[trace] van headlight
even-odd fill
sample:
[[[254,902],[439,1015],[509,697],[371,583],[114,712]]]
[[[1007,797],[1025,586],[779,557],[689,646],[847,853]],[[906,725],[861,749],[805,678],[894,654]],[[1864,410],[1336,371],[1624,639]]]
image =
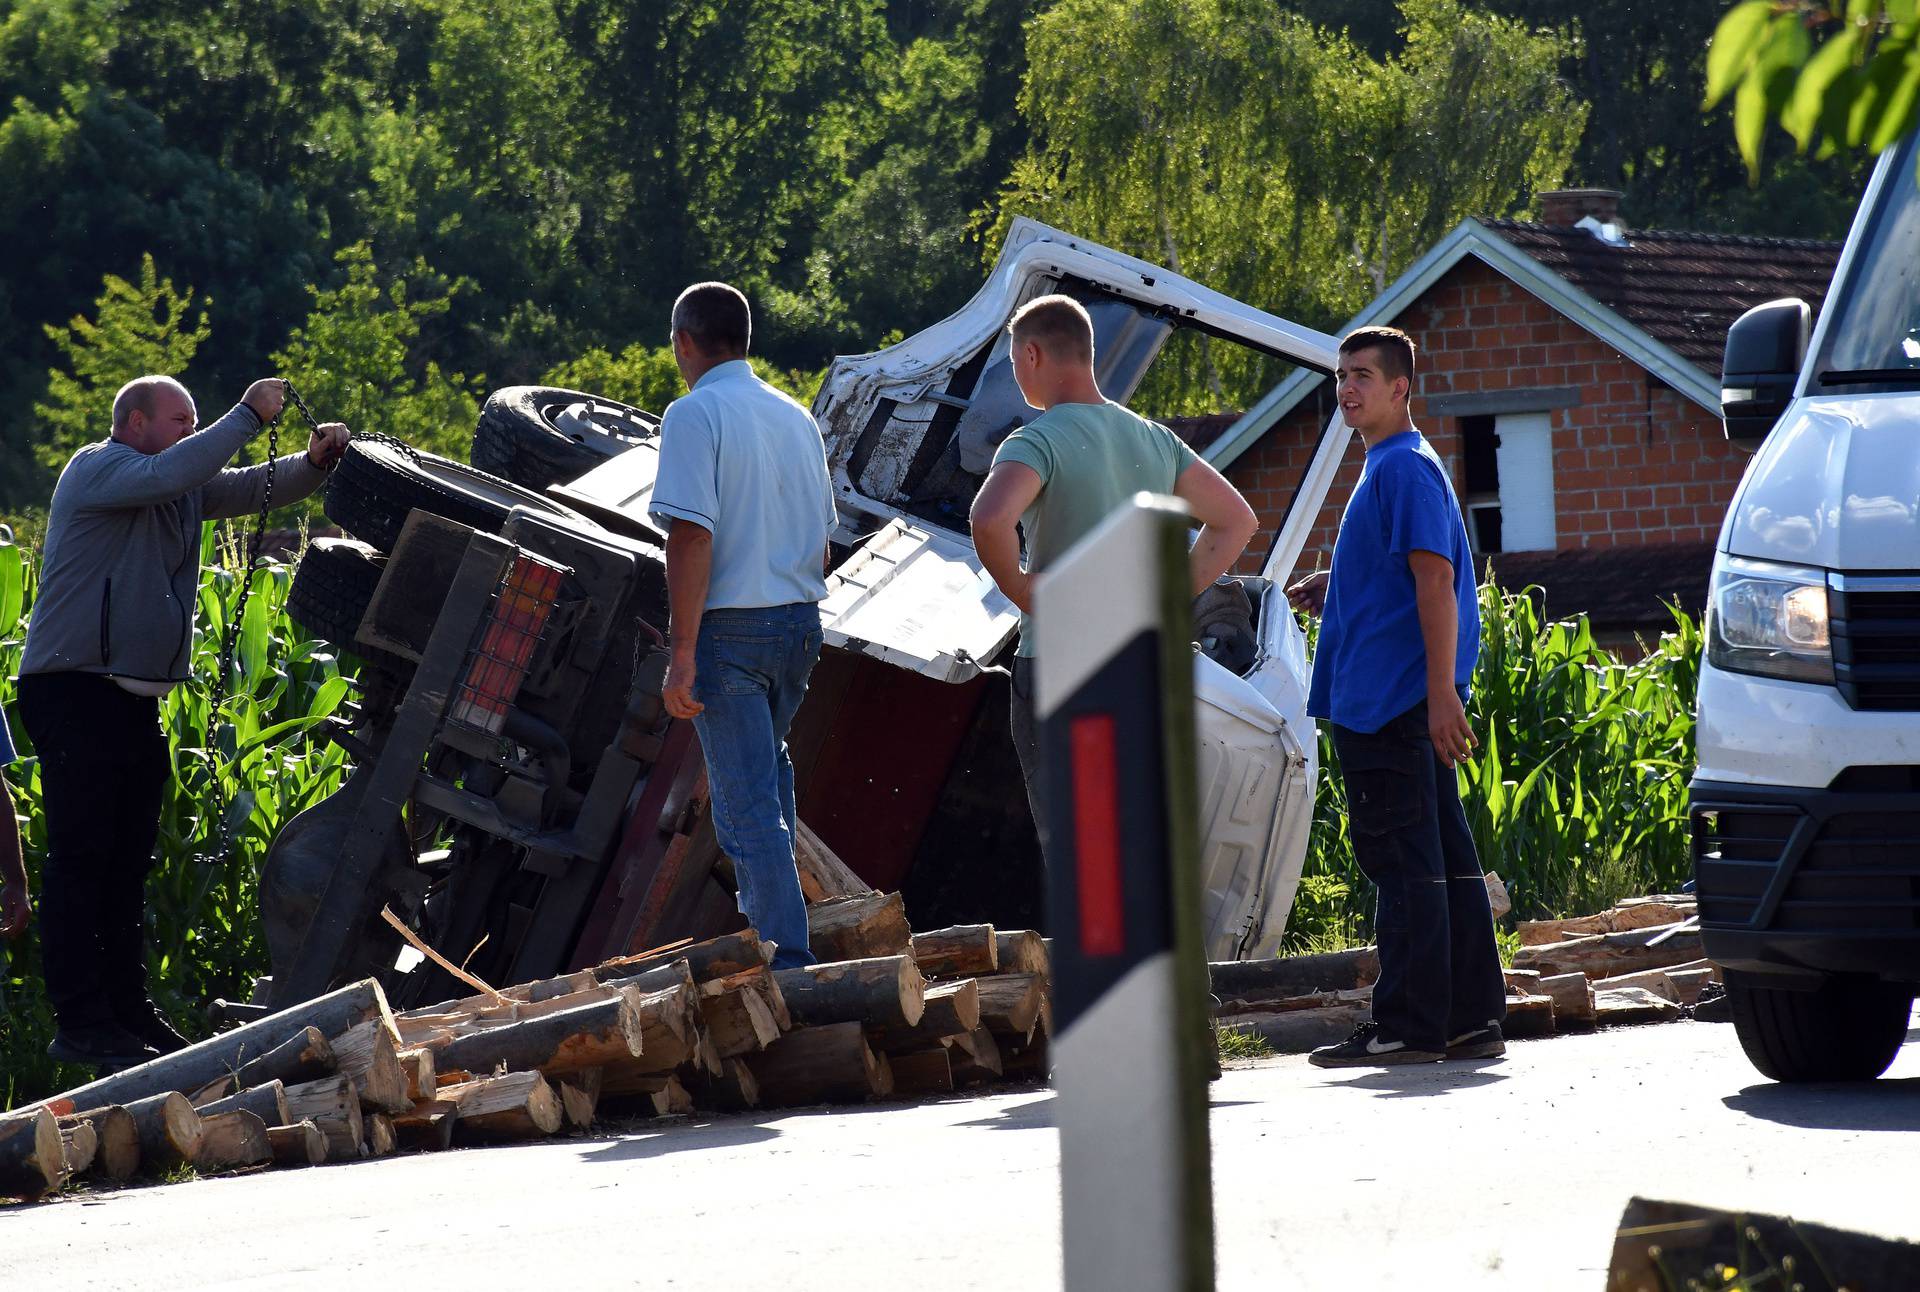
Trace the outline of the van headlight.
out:
[[[1723,670],[1799,681],[1832,684],[1834,680],[1825,571],[1725,556],[1716,567],[1708,606],[1707,655],[1710,664]]]

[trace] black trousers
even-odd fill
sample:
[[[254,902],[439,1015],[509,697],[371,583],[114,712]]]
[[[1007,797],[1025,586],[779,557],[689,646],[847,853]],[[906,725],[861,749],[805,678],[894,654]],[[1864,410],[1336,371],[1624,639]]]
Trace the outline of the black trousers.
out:
[[[1425,701],[1370,734],[1332,725],[1333,740],[1346,787],[1352,836],[1358,866],[1377,887],[1376,932],[1381,967],[1371,1006],[1375,1022],[1416,1049],[1443,1050],[1446,1040],[1505,1017],[1505,986],[1483,874],[1460,799],[1455,771],[1439,760],[1430,739]]]
[[[1047,832],[1039,777],[1040,773],[1037,720],[1034,705],[1034,659],[1016,656],[1011,665],[1009,712],[1011,732],[1022,773],[1033,821],[1040,838],[1044,857]]]
[[[103,675],[73,672],[22,675],[18,689],[19,709],[38,756],[48,843],[39,910],[43,971],[50,1001],[61,1027],[85,1026],[118,1019],[134,1020],[147,998],[145,950],[145,882],[153,864],[162,800],[171,771],[167,742],[158,722],[159,700],[131,694]]]

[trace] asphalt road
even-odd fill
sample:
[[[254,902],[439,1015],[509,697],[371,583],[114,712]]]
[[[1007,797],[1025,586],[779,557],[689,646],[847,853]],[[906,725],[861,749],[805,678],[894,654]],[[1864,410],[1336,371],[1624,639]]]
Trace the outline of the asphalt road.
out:
[[[1060,1287],[1057,1151],[1050,1091],[1035,1088],[982,1098],[641,1125],[634,1133],[198,1181],[0,1211],[0,1286],[23,1289],[420,1288],[539,1286],[860,1292]],[[1724,1025],[1681,1023],[1514,1044],[1505,1060],[1407,1070],[1320,1071],[1293,1057],[1232,1068],[1211,1091],[1220,1288],[1599,1289],[1619,1211],[1633,1194],[1775,1213],[1920,1240],[1920,1045],[1909,1045],[1887,1078],[1873,1085],[1783,1088],[1757,1078]]]

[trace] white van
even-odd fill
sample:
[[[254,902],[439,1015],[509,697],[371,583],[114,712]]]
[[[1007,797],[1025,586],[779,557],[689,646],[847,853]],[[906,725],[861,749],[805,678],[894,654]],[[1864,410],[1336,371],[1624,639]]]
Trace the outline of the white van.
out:
[[[1724,969],[1738,1038],[1757,1068],[1781,1081],[1869,1079],[1886,1070],[1906,1037],[1920,973],[1920,140],[1920,133],[1883,155],[1863,199],[1816,327],[1805,302],[1777,300],[1748,311],[1729,331],[1723,373],[1723,414],[1728,438],[1757,450],[1720,530],[1698,694],[1698,769],[1691,786],[1692,847],[1704,949]]]

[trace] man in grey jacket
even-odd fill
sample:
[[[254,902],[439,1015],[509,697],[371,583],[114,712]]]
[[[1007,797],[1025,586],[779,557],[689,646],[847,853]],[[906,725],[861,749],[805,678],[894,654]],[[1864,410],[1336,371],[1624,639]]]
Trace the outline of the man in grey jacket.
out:
[[[48,1052],[55,1060],[115,1069],[185,1044],[147,996],[145,959],[145,879],[151,867],[171,758],[158,716],[162,696],[190,676],[202,520],[254,515],[265,501],[267,467],[228,469],[226,464],[282,409],[286,383],[273,377],[253,382],[241,403],[206,429],[198,430],[190,393],[171,377],[149,376],[127,383],[114,400],[111,437],[79,449],[63,470],[53,496],[18,691],[21,715],[38,757],[49,844],[39,909],[43,971],[58,1030]],[[335,422],[316,429],[304,449],[274,463],[273,503],[291,503],[314,493],[349,442],[348,428]]]

